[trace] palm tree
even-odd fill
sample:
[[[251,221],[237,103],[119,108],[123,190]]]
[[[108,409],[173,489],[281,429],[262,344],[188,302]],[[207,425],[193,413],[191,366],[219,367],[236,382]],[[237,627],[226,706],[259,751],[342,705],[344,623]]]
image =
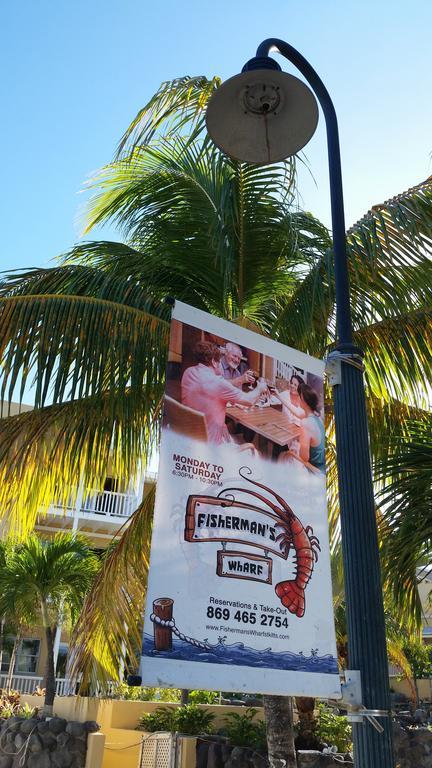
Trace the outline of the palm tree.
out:
[[[381,486],[379,498],[382,511],[381,532],[383,559],[387,589],[393,600],[406,608],[407,604],[413,606],[413,611],[404,610],[403,618],[405,625],[421,624],[422,607],[415,585],[429,574],[430,556],[432,545],[432,417],[429,412],[421,421],[415,419],[409,422],[404,429],[395,430],[384,456],[378,458],[376,465],[376,479]]]
[[[9,615],[13,609],[17,615],[31,617],[35,623],[37,615],[42,622],[47,644],[47,660],[45,678],[46,695],[44,709],[47,714],[51,713],[56,690],[54,662],[54,636],[60,613],[68,610],[72,618],[76,617],[82,606],[83,600],[94,579],[98,566],[98,559],[91,551],[85,539],[74,534],[63,533],[57,534],[51,541],[43,541],[35,535],[29,536],[24,543],[8,548],[3,566],[0,572],[0,614]]]
[[[35,411],[3,418],[0,433],[0,505],[10,525],[20,535],[32,528],[37,510],[63,494],[64,501],[82,477],[89,486],[103,481],[109,458],[115,475],[133,476],[158,442],[170,309],[164,300],[168,295],[252,328],[313,355],[323,357],[335,341],[334,285],[329,231],[312,216],[297,209],[295,194],[295,161],[264,168],[233,162],[213,147],[203,133],[203,108],[219,79],[185,78],[163,86],[134,120],[121,142],[118,157],[96,177],[87,214],[87,230],[109,221],[118,224],[124,241],[85,242],[70,250],[52,270],[34,269],[7,277],[0,291],[0,326],[2,373],[1,399],[10,401],[17,390],[21,397],[28,382],[35,382]],[[431,335],[431,295],[432,183],[430,179],[370,211],[347,233],[355,339],[367,350],[366,369],[372,448],[385,454],[382,435],[403,429],[414,414],[422,421],[427,398],[426,383],[432,370]],[[118,674],[119,659],[133,658],[140,643],[141,600],[146,578],[153,497],[151,492],[142,502],[114,550],[107,557],[74,635],[81,650],[75,659],[85,681],[106,680]],[[336,519],[337,505],[334,489],[330,491],[332,519]],[[335,479],[334,451],[330,453],[330,478]]]

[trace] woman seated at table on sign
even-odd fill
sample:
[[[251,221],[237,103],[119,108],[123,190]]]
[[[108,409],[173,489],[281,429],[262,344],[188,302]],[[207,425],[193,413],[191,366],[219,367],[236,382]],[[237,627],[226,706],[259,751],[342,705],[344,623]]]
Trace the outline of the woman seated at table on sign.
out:
[[[300,400],[306,416],[301,421],[299,456],[304,462],[308,463],[320,471],[325,473],[325,434],[324,425],[318,413],[318,396],[314,390],[303,382],[299,389]]]
[[[300,425],[300,420],[304,418],[306,414],[301,401],[299,392],[300,388],[304,383],[303,379],[297,374],[293,374],[290,380],[288,389],[280,392],[272,389],[272,393],[279,399],[282,404],[282,412],[288,417],[289,421]]]
[[[181,379],[181,397],[182,403],[204,414],[206,421],[208,436],[210,442],[220,443],[233,441],[225,423],[227,403],[250,406],[254,404],[267,389],[267,382],[257,382],[256,388],[246,393],[223,377],[221,362],[222,353],[215,343],[208,342],[199,342],[196,346],[194,352],[197,364],[186,369]]]

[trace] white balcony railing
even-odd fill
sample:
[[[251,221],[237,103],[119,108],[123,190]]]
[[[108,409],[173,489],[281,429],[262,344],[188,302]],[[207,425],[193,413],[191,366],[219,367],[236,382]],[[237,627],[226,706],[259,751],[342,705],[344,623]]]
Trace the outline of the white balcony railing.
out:
[[[13,674],[10,688],[22,694],[32,695],[36,692],[37,688],[41,688],[43,683],[43,677],[30,675]],[[67,678],[56,678],[56,696],[67,696],[76,694],[78,686],[78,681]],[[117,684],[114,682],[110,682],[102,689],[98,684],[93,694],[97,696],[111,696]],[[5,688],[7,681],[7,674],[3,673],[0,676],[0,688]]]
[[[74,505],[72,498],[64,504],[54,502],[51,507],[51,512],[57,513],[72,512],[83,516],[90,515],[99,516],[103,518],[120,519],[127,519],[135,510],[139,504],[139,500],[136,495],[123,492],[111,491],[105,491],[93,489],[86,489],[83,495],[79,497]]]
[[[90,490],[84,494],[80,511],[89,514],[95,514],[110,517],[128,518],[137,507],[139,502],[136,496],[127,493],[111,491],[104,491]]]
[[[22,694],[27,694],[32,695],[38,687],[40,688],[44,679],[39,676],[28,676],[17,674],[12,675],[11,689],[19,692]],[[65,678],[56,678],[56,695],[60,696],[69,695],[75,692],[75,683]],[[2,688],[6,686],[7,680],[7,674],[0,674],[0,687]]]
[[[40,686],[42,682],[42,677],[34,676],[28,676],[13,674],[11,681],[10,688],[24,694],[33,694],[38,686]],[[0,687],[4,688],[7,683],[7,674],[0,674]]]

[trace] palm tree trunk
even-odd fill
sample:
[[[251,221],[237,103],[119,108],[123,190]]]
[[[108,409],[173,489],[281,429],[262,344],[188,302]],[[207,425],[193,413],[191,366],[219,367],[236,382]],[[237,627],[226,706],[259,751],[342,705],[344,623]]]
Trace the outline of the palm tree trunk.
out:
[[[9,692],[12,685],[12,681],[16,659],[18,646],[20,641],[20,634],[18,630],[15,637],[13,646],[10,658],[9,665],[8,674],[6,684],[6,688]]]
[[[297,763],[294,742],[293,715],[292,699],[288,697],[270,696],[263,696],[263,700],[267,732],[268,755],[270,768],[297,768]]]
[[[189,702],[189,689],[181,689],[181,697],[180,702],[181,706],[186,706]]]
[[[52,714],[54,698],[55,698],[56,687],[54,663],[54,641],[52,628],[48,626],[49,627],[45,627],[45,631],[47,647],[47,657],[45,675],[45,691],[46,689],[44,704],[44,714]]]
[[[53,704],[56,692],[56,686],[54,662],[54,632],[49,622],[47,606],[42,600],[41,602],[41,614],[45,632],[47,648],[47,657],[44,680],[45,686],[45,697],[43,711],[43,715],[52,715],[53,711]]]
[[[319,741],[316,734],[318,724],[315,715],[315,699],[308,697],[296,697],[296,705],[299,721],[298,727],[297,746],[300,749],[319,749]]]
[[[413,679],[415,692],[415,696],[416,702],[415,700],[416,707],[418,710],[420,703],[420,699],[419,695],[418,682],[416,677],[414,675]]]

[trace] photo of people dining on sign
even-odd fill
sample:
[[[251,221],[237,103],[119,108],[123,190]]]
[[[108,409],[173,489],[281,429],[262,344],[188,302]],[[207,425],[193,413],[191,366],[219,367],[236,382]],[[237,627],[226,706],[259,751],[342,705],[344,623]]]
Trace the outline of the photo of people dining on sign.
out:
[[[192,326],[173,320],[167,375],[166,393],[164,407],[164,427],[201,441],[216,444],[229,444],[238,450],[279,462],[296,462],[315,474],[325,473],[324,425],[323,418],[323,382],[321,378],[299,368]]]

